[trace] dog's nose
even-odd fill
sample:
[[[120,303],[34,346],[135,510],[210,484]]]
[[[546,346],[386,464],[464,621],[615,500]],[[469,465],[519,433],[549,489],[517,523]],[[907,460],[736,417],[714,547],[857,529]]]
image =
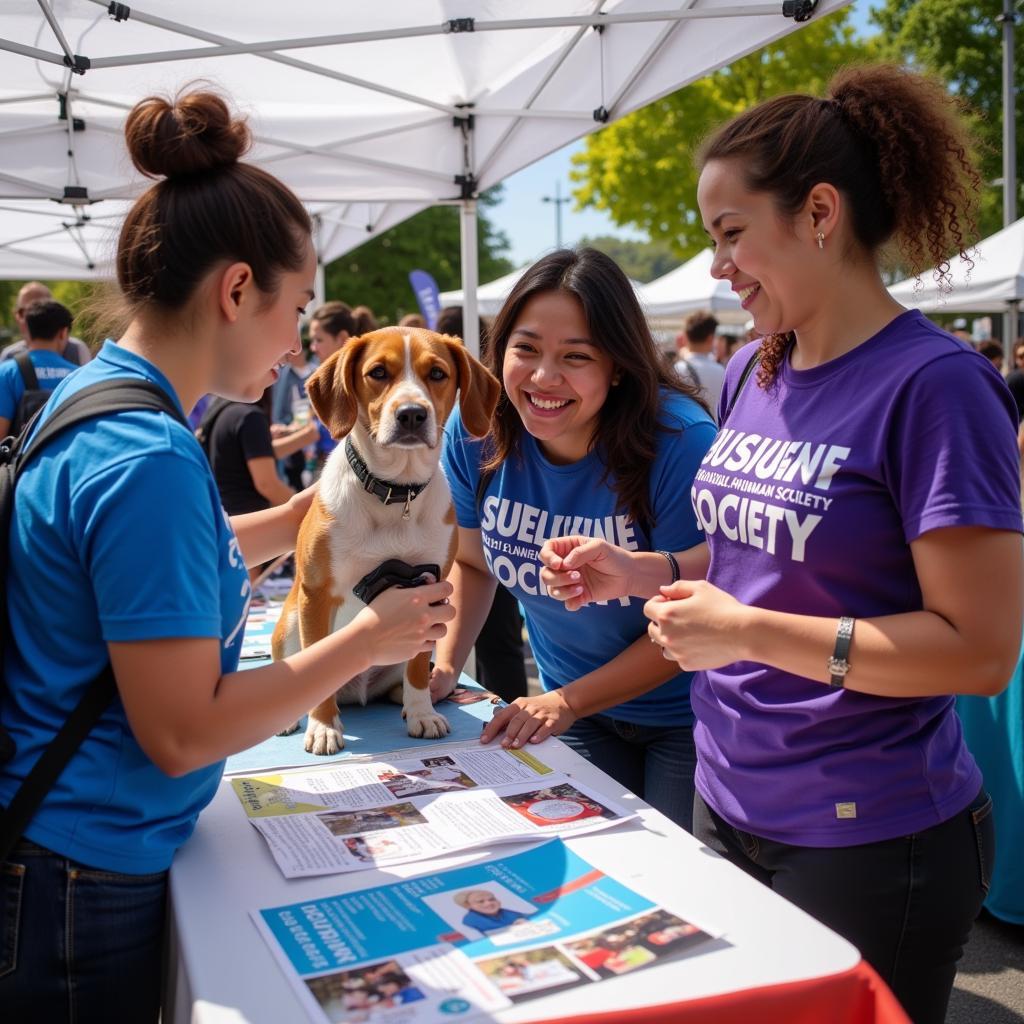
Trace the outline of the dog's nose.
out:
[[[396,420],[401,427],[406,430],[416,430],[424,425],[427,419],[427,411],[423,406],[416,404],[407,404],[399,407],[396,413]]]

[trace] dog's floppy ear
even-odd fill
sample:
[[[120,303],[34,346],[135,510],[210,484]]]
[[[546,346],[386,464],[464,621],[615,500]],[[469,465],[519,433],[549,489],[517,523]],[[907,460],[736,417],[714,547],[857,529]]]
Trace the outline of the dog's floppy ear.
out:
[[[329,357],[306,381],[306,391],[313,409],[319,419],[327,428],[334,439],[339,440],[350,432],[357,418],[358,405],[355,390],[355,374],[366,343],[364,337],[350,338],[340,350]]]
[[[485,366],[470,354],[458,338],[443,337],[458,368],[458,381],[460,392],[460,405],[463,422],[468,432],[475,437],[484,437],[490,432],[492,419],[501,391],[500,382]]]

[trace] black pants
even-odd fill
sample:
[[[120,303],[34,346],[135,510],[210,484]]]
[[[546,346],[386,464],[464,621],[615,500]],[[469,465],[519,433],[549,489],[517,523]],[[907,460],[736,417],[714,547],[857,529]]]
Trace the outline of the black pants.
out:
[[[477,660],[476,677],[481,686],[496,694],[509,703],[528,694],[522,635],[523,623],[516,598],[500,584],[496,589],[491,609],[476,641],[475,650]]]
[[[694,802],[694,834],[705,844],[851,942],[892,989],[915,1024],[942,1024],[962,950],[989,887],[995,847],[991,799],[983,789],[969,808],[944,823],[918,833],[886,841],[841,848],[814,848],[793,846],[752,835],[730,826],[696,794]]]

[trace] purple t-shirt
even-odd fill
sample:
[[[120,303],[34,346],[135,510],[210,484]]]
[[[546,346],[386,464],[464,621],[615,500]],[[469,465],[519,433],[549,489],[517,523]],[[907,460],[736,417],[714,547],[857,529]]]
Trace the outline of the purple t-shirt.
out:
[[[857,348],[816,368],[796,372],[786,360],[773,387],[763,390],[751,375],[696,476],[691,497],[711,550],[709,581],[748,605],[805,615],[865,618],[920,610],[923,602],[908,544],[932,529],[969,525],[1022,531],[1015,406],[999,374],[986,359],[930,323],[918,311],[907,311]],[[740,662],[695,676],[691,694],[699,759],[695,783],[703,798],[732,826],[778,841],[816,847],[855,845],[892,838],[939,824],[968,806],[981,786],[980,772],[964,745],[952,697],[890,698],[845,691],[752,662]],[[755,346],[738,351],[729,366],[720,408],[724,411]]]

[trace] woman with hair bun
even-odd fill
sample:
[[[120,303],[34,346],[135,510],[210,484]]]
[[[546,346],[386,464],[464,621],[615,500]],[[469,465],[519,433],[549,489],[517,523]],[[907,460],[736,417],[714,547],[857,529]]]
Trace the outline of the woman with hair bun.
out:
[[[731,283],[762,337],[730,361],[721,408],[731,410],[696,477],[692,502],[707,539],[703,562],[687,561],[681,582],[669,587],[647,574],[649,637],[683,668],[698,671],[692,687],[698,757],[694,833],[710,846],[856,944],[919,1024],[943,1022],[958,960],[987,888],[994,850],[991,804],[963,738],[952,694],[997,694],[1013,673],[1022,635],[1022,565],[1020,491],[1013,399],[988,359],[890,298],[879,272],[880,253],[891,244],[917,273],[968,248],[978,181],[963,124],[943,87],[900,68],[882,66],[846,70],[834,78],[826,100],[798,94],[771,99],[729,122],[704,145],[697,201],[715,248],[713,276]],[[604,542],[576,540],[549,544],[543,578],[570,607],[615,596],[647,566]]]
[[[0,873],[0,1001],[6,1019],[140,1024],[158,1019],[167,867],[219,785],[225,757],[280,731],[369,665],[400,662],[432,647],[450,616],[448,583],[384,593],[347,627],[280,663],[240,674],[236,671],[251,590],[246,569],[291,549],[313,491],[294,496],[284,506],[228,520],[200,445],[185,424],[159,411],[127,411],[90,420],[59,435],[20,476],[10,532],[7,595],[13,639],[4,648],[5,697],[0,713],[17,751],[0,769],[0,804],[6,805],[94,679],[110,664],[118,692],[45,799]],[[135,202],[120,232],[115,268],[130,322],[121,337],[56,388],[46,413],[87,385],[114,379],[146,380],[162,389],[183,414],[206,392],[252,402],[272,383],[284,358],[298,347],[298,319],[313,294],[314,262],[308,213],[276,178],[239,160],[249,144],[248,130],[216,95],[195,91],[173,102],[149,98],[130,111],[124,131],[135,167],[158,181]]]

